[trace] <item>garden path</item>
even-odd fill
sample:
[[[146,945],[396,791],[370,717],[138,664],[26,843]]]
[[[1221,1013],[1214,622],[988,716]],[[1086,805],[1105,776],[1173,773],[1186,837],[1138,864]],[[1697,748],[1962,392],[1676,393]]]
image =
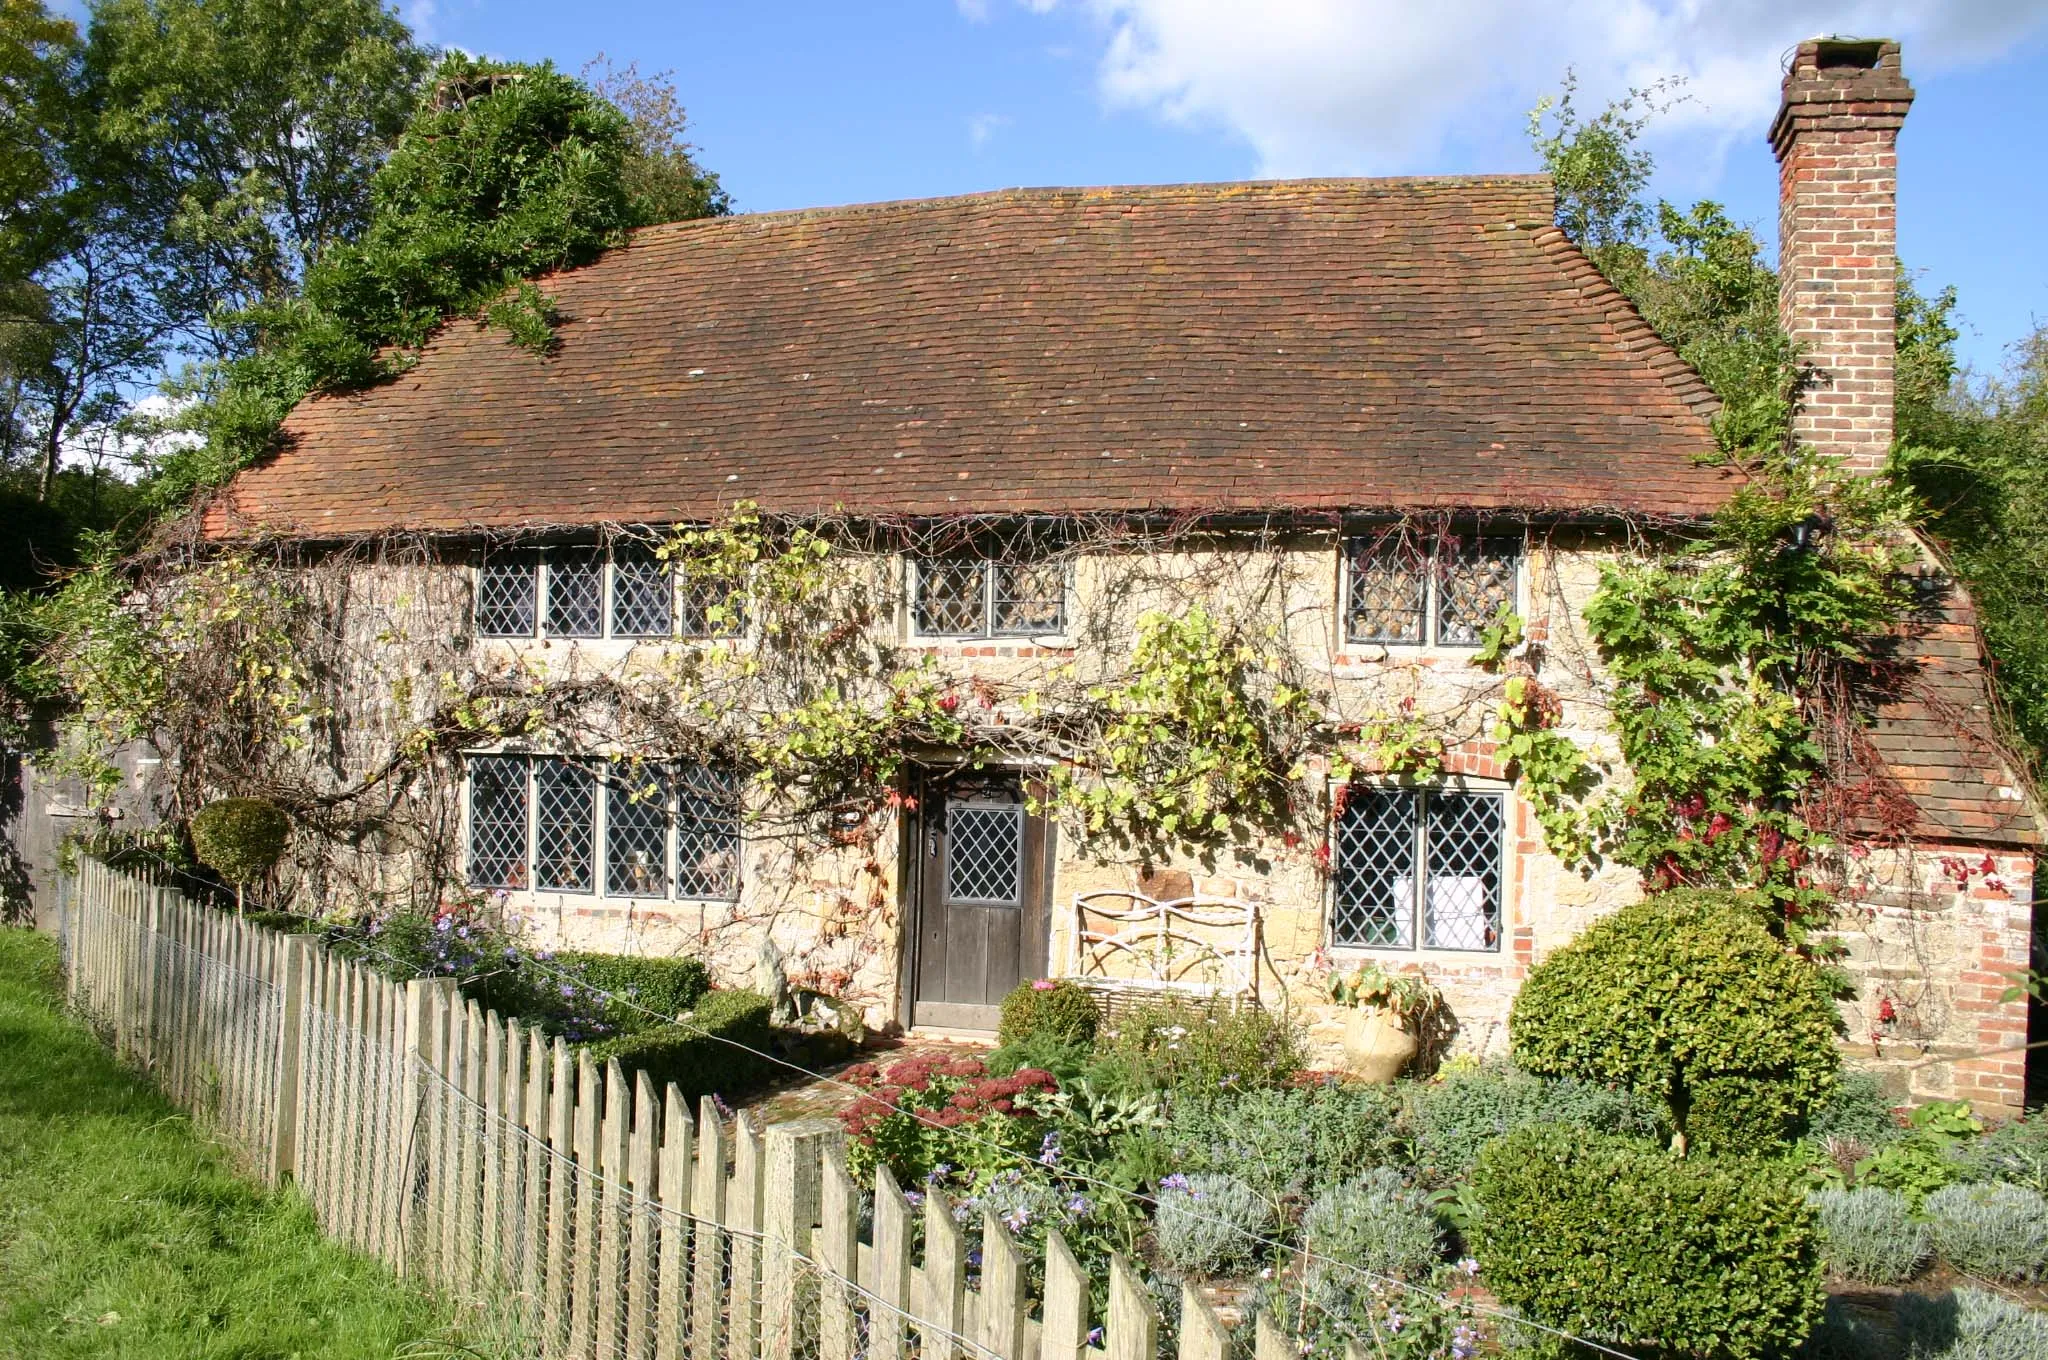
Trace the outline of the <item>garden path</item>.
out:
[[[992,1046],[963,1039],[943,1039],[915,1036],[874,1040],[855,1054],[821,1069],[819,1076],[807,1079],[794,1076],[734,1103],[737,1109],[751,1109],[764,1124],[832,1117],[851,1104],[858,1093],[836,1081],[848,1068],[863,1062],[886,1064],[924,1055],[963,1056],[984,1056]]]

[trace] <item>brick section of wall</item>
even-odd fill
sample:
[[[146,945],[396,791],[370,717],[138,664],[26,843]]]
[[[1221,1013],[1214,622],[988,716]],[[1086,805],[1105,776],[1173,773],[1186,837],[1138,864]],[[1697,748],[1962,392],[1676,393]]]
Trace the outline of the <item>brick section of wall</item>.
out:
[[[1770,132],[1780,165],[1780,321],[1814,372],[1793,426],[1798,440],[1845,461],[1850,471],[1868,475],[1882,470],[1893,435],[1895,319],[1897,135],[1913,98],[1895,42],[1812,40],[1800,44],[1784,79],[1782,106]]]
[[[2034,857],[2024,854],[1993,854],[1977,848],[1937,846],[1872,852],[1863,859],[1845,904],[1840,938],[1847,947],[1846,965],[1858,992],[1843,1008],[1851,1060],[1880,1074],[1893,1098],[1901,1102],[1967,1098],[1985,1113],[2018,1113],[2025,1093],[2027,1003],[2004,996],[2028,967],[2033,900]]]

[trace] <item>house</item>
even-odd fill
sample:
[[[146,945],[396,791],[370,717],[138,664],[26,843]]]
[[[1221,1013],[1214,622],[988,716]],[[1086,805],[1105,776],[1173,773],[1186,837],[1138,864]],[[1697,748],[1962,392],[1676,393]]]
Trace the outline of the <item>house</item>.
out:
[[[1487,631],[1510,610],[1531,644],[1519,661],[1561,704],[1560,727],[1596,759],[1615,760],[1598,656],[1581,617],[1603,565],[1703,521],[1731,494],[1735,474],[1712,465],[1714,396],[1557,229],[1546,177],[1492,176],[1022,191],[668,224],[544,285],[562,315],[556,352],[539,358],[478,324],[453,323],[393,382],[300,405],[277,455],[240,475],[204,517],[218,543],[279,545],[321,577],[337,631],[365,640],[343,682],[354,703],[324,759],[342,784],[383,766],[438,684],[535,698],[526,723],[473,741],[391,799],[346,881],[379,889],[450,871],[552,940],[624,951],[703,950],[728,977],[751,975],[768,940],[792,978],[901,1025],[979,1030],[1020,979],[1074,971],[1173,972],[1157,955],[1158,900],[1192,899],[1184,940],[1209,982],[1291,999],[1329,1041],[1339,1018],[1317,1005],[1314,968],[1330,958],[1422,964],[1448,992],[1463,1047],[1499,1050],[1517,980],[1593,918],[1643,891],[1633,870],[1567,864],[1551,851],[1489,733],[1502,682]],[[1340,792],[1317,757],[1297,779],[1329,838],[1248,834],[1204,860],[1135,851],[1048,812],[1056,723],[1013,761],[920,746],[842,757],[890,773],[876,805],[820,801],[781,823],[749,802],[731,764],[742,692],[784,648],[849,677],[808,691],[824,723],[838,701],[965,703],[983,729],[1024,731],[1037,698],[1126,667],[1145,619],[1199,608],[1252,620],[1341,725],[1425,724],[1446,749],[1424,778],[1362,777]],[[1930,564],[1925,611],[1901,637],[1907,676],[1860,735],[1895,809],[1843,871],[1851,1036],[1905,1093],[2021,1103],[2027,1010],[2001,993],[2029,956],[2038,814],[1999,746],[1970,604]],[[1896,136],[1912,96],[1894,43],[1801,44],[1772,135],[1783,169],[1783,319],[1820,376],[1798,419],[1801,439],[1876,472],[1890,444]],[[663,526],[716,524],[744,505],[834,544],[823,640],[778,633],[651,547]],[[307,892],[332,891],[333,864],[308,869]]]

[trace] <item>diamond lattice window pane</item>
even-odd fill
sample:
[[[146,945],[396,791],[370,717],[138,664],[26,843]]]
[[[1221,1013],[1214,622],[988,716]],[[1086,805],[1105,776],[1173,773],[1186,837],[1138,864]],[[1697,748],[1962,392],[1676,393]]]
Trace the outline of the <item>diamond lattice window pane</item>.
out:
[[[738,895],[741,853],[739,783],[730,770],[694,763],[681,766],[677,772],[677,849],[675,889],[677,897],[728,900]]]
[[[1428,878],[1425,905],[1425,943],[1432,948],[1462,950],[1496,950],[1499,946],[1501,911],[1501,851],[1504,797],[1494,793],[1435,792],[1428,800],[1427,859]]]
[[[545,758],[535,761],[535,887],[543,890],[589,892],[593,887],[595,779],[590,769],[560,758]]]
[[[1418,797],[1413,791],[1353,786],[1334,829],[1336,843],[1331,938],[1336,945],[1413,948]]]
[[[669,809],[671,778],[664,766],[620,764],[609,767],[605,784],[606,811],[605,890],[608,895],[630,897],[663,897],[667,896]]]
[[[471,887],[519,889],[526,886],[528,784],[526,759],[521,756],[476,756],[467,761],[470,799],[468,882]]]
[[[547,634],[557,637],[596,637],[602,635],[604,563],[595,553],[563,553],[553,554],[548,561]]]
[[[494,555],[484,561],[478,569],[474,610],[476,632],[482,636],[531,637],[536,629],[537,556],[531,553],[504,553]]]
[[[682,584],[682,598],[679,615],[679,631],[686,637],[728,638],[740,636],[745,629],[747,594],[744,582],[722,574],[691,570],[685,566]]]
[[[1066,577],[1062,562],[1029,562],[1025,563],[995,563],[992,567],[993,610],[992,633],[1001,636],[1032,636],[1063,633]]]
[[[918,563],[915,602],[917,632],[930,637],[981,636],[986,630],[984,587],[986,563],[978,561],[928,561]]]
[[[614,637],[667,637],[670,631],[673,592],[670,569],[645,545],[625,544],[614,551],[611,605],[611,632]]]
[[[1511,540],[1469,539],[1455,542],[1446,538],[1440,546],[1437,621],[1437,643],[1444,646],[1477,646],[1483,630],[1494,622],[1504,607],[1512,609],[1517,601],[1517,580],[1520,555],[1519,544]]]
[[[1011,906],[1021,905],[1023,809],[1020,804],[979,805],[948,802],[946,813],[946,897],[952,903]]]
[[[1402,534],[1391,533],[1375,540],[1353,542],[1347,554],[1347,599],[1346,638],[1350,643],[1415,644],[1423,643],[1427,573],[1425,557],[1420,547]]]

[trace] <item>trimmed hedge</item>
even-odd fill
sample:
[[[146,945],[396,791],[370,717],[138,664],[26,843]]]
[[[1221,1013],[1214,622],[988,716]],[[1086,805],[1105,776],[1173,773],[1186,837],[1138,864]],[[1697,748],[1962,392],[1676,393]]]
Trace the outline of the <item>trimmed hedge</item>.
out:
[[[1790,953],[1767,929],[1759,912],[1740,894],[1692,890],[1665,893],[1621,909],[1595,924],[1532,970],[1510,1009],[1510,1036],[1516,1065],[1541,1075],[1625,1086],[1660,1100],[1691,1147],[1718,1152],[1755,1152],[1797,1136],[1836,1091],[1841,1065],[1836,1040],[1841,1024],[1829,980],[1820,969]]]
[[[1670,1353],[1731,1360],[1787,1355],[1796,1350],[1821,1317],[1825,1295],[1819,1223],[1792,1168],[1751,1159],[1674,1158],[1649,1143],[1557,1125],[1519,1129],[1485,1148],[1473,1184],[1480,1211],[1468,1237],[1488,1284],[1502,1301],[1551,1327]]]
[[[1067,1045],[1086,1045],[1094,1041],[1099,1021],[1098,1007],[1088,992],[1071,980],[1030,980],[1023,982],[1002,1000],[998,1042],[1007,1045],[1045,1036]]]
[[[266,875],[281,856],[292,826],[286,813],[267,800],[252,798],[223,798],[207,804],[193,815],[188,826],[196,855],[202,863],[216,871],[231,885],[242,885]]]
[[[556,969],[574,975],[592,989],[630,1000],[639,1010],[626,1007],[642,1025],[656,1023],[645,1011],[671,1018],[694,1009],[711,990],[710,972],[699,958],[687,956],[663,957],[629,956],[582,952],[560,952],[553,959]]]
[[[589,1055],[599,1064],[615,1058],[627,1075],[645,1071],[658,1090],[671,1081],[692,1105],[706,1095],[736,1093],[759,1085],[772,1074],[772,1065],[751,1050],[768,1050],[772,1037],[770,1022],[772,1003],[767,996],[746,989],[705,993],[685,1024],[656,1025],[588,1046]]]

